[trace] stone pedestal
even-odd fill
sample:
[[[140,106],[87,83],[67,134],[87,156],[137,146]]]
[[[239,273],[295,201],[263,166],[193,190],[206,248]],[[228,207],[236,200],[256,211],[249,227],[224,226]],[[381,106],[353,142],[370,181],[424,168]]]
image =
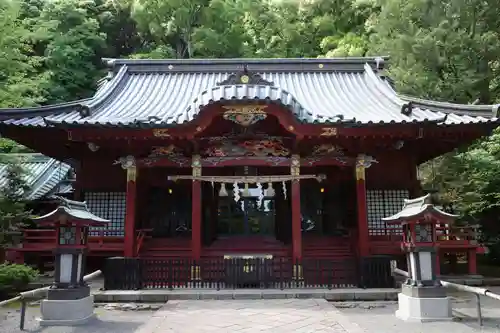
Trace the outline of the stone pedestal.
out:
[[[39,319],[40,326],[71,326],[82,325],[95,318],[94,309],[94,300],[92,295],[77,299],[66,299],[62,300],[58,299],[46,299],[41,302],[41,316]]]
[[[424,287],[418,287],[403,285],[402,291],[398,296],[398,302],[399,308],[395,314],[397,318],[407,321],[423,322],[440,321],[447,321],[452,320],[452,311],[450,298],[446,296],[444,288],[440,286]]]

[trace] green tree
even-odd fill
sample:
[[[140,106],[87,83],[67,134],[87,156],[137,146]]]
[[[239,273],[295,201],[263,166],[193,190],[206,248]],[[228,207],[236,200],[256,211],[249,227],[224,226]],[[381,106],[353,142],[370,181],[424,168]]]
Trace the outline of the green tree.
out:
[[[44,68],[50,79],[46,86],[48,103],[62,102],[87,97],[93,94],[98,77],[103,76],[101,59],[105,45],[106,35],[100,32],[100,26],[98,20],[92,17],[89,13],[97,11],[95,1],[59,0],[46,2],[39,16],[29,20],[33,26],[32,42],[36,45],[40,53],[43,49]]]
[[[191,58],[193,55],[193,47],[192,36],[194,29],[199,25],[203,9],[209,4],[209,0],[134,0],[132,15],[138,24],[140,31],[150,34],[156,43],[156,48],[161,46],[169,48],[170,57],[181,58]]]
[[[44,100],[43,84],[46,78],[44,74],[40,75],[37,70],[40,66],[40,58],[35,56],[30,55],[31,49],[29,44],[26,39],[30,31],[24,25],[20,16],[21,13],[20,8],[16,2],[5,0],[0,0],[0,107],[17,107],[36,104]]]
[[[466,103],[476,102],[487,104],[494,102],[499,96],[498,76],[499,72],[498,55],[500,51],[500,22],[497,18],[500,11],[499,5],[495,1],[461,0],[434,1],[430,0],[377,0],[382,10],[373,23],[374,33],[371,37],[370,53],[375,54],[386,54],[391,56],[390,74],[395,80],[399,90],[407,93],[429,98]]]
[[[0,247],[11,244],[13,234],[19,231],[19,228],[22,227],[29,217],[31,213],[26,209],[26,205],[24,199],[24,193],[28,188],[24,177],[25,172],[17,160],[11,157],[3,155],[2,160],[4,167],[6,182],[0,189]]]

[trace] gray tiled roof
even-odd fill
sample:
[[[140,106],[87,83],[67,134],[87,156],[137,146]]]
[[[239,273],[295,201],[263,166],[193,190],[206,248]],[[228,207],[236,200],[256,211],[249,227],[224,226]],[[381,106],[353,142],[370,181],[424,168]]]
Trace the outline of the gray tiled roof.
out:
[[[61,214],[68,216],[73,219],[86,222],[90,225],[97,226],[104,226],[111,221],[110,220],[104,219],[90,212],[85,202],[75,201],[56,196],[54,198],[59,200],[60,202],[59,206],[51,212],[39,217],[33,218],[34,222],[46,224],[48,223],[52,224],[57,220],[53,218]]]
[[[192,120],[204,106],[214,102],[247,101],[258,100],[272,102],[286,106],[300,121],[309,123],[342,122],[363,124],[388,123],[434,122],[445,125],[496,121],[499,105],[460,105],[430,101],[398,95],[381,73],[384,60],[380,58],[344,58],[340,59],[223,59],[201,60],[109,60],[112,74],[107,82],[102,83],[94,98],[48,107],[0,110],[0,120],[5,124],[25,126],[72,125],[125,126],[148,126],[155,127],[168,126]],[[250,73],[255,73],[272,84],[219,84],[233,74],[242,71],[245,66]]]
[[[64,182],[71,168],[68,164],[62,163],[52,158],[39,154],[8,154],[7,157],[14,158],[19,162],[24,171],[24,175],[26,183],[29,188],[23,196],[28,200],[35,200],[56,193],[68,193],[72,191],[72,186]],[[7,164],[0,164],[0,188],[6,186],[7,182]]]

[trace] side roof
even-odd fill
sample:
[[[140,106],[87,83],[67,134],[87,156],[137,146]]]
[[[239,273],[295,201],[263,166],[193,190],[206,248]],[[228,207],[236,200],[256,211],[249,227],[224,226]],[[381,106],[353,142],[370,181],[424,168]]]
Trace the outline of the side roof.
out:
[[[52,158],[36,153],[31,154],[6,154],[7,157],[16,159],[24,171],[24,178],[29,189],[24,193],[24,197],[28,200],[36,200],[54,194],[70,193],[73,189],[67,178],[72,166],[58,161]],[[8,180],[7,175],[8,164],[0,164],[0,188],[6,186]]]
[[[19,126],[53,126],[74,125],[125,127],[156,127],[169,126],[190,121],[208,104],[223,101],[250,101],[259,100],[281,104],[289,109],[303,123],[336,123],[369,124],[431,122],[445,125],[492,122],[497,122],[500,105],[463,105],[425,100],[397,94],[382,72],[386,59],[379,57],[367,58],[299,59],[205,59],[129,60],[107,59],[110,73],[92,98],[57,105],[17,109],[0,109],[0,120],[3,124]]]

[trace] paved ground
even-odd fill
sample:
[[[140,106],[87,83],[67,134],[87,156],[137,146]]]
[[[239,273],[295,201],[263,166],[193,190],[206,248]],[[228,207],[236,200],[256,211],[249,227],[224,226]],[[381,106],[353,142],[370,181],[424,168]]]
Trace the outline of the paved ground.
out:
[[[63,327],[39,328],[35,318],[39,316],[39,307],[30,307],[27,311],[25,326],[25,332],[56,333],[134,333],[153,316],[153,311],[139,311],[141,312],[105,310],[97,307],[96,312],[99,318],[91,324],[87,326],[75,327]],[[4,309],[0,311],[0,333],[20,333],[24,331],[19,330],[19,322],[20,316],[18,310],[12,309]]]
[[[482,299],[482,307],[486,325],[481,330],[476,321],[476,305],[470,294],[454,294],[454,313],[457,318],[454,322],[421,324],[401,322],[393,315],[397,307],[396,302],[359,302],[329,303],[323,300],[307,299],[261,300],[214,300],[170,301],[157,311],[124,311],[102,307],[95,309],[100,319],[87,326],[74,328],[64,327],[39,329],[34,318],[39,315],[38,308],[28,308],[26,331],[31,332],[56,333],[161,333],[176,332],[183,333],[226,332],[249,333],[260,332],[287,333],[291,332],[302,333],[325,333],[437,333],[450,332],[455,333],[500,332],[500,302],[489,299]],[[12,308],[0,310],[0,333],[19,333],[19,312]]]
[[[232,332],[244,333],[264,332],[287,333],[291,332],[304,333],[348,333],[348,322],[344,323],[338,316],[338,310],[323,300],[283,299],[285,300],[238,300],[172,301],[167,303],[162,309],[155,313],[147,325],[141,328],[140,333],[193,332],[215,332],[219,333]]]

